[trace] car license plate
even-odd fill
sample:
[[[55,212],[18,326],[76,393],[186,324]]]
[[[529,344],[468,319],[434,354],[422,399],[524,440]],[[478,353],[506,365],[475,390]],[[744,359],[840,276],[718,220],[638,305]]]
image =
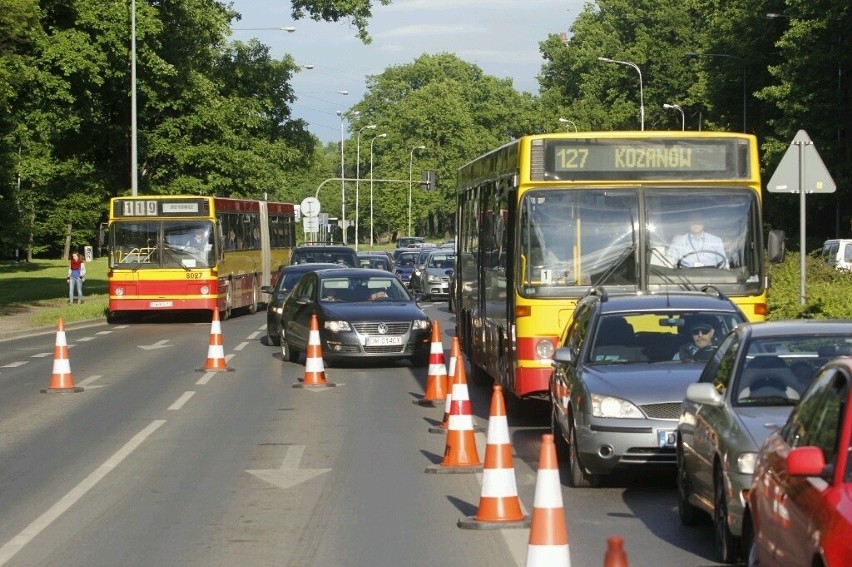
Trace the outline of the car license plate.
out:
[[[389,346],[402,345],[402,336],[367,336],[365,342],[366,346]]]
[[[171,301],[152,301],[148,304],[150,308],[158,308],[173,307],[173,302]]]
[[[657,430],[658,440],[658,448],[672,448],[676,446],[676,432],[673,430]]]

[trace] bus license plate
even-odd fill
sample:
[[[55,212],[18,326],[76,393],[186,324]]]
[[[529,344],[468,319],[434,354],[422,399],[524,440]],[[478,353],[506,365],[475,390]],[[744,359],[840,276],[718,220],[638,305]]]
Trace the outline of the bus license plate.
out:
[[[402,336],[367,336],[365,344],[367,346],[395,346],[402,345]]]
[[[657,430],[658,438],[658,448],[671,448],[676,446],[676,435],[675,431],[671,430]]]
[[[164,308],[173,307],[173,302],[171,301],[152,301],[148,304],[150,308]]]

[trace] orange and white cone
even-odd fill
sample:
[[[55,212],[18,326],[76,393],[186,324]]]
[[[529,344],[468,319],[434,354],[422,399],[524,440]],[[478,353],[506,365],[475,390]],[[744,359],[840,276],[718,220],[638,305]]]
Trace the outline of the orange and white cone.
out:
[[[84,388],[74,386],[68,353],[67,339],[65,334],[63,320],[59,317],[54,352],[54,360],[51,378],[48,388],[40,390],[43,393],[73,393],[82,392]]]
[[[604,567],[629,567],[628,560],[626,553],[624,550],[624,541],[622,537],[618,536],[612,536],[607,539],[607,549],[604,560]]]
[[[448,382],[447,371],[444,359],[444,354],[439,322],[433,320],[429,360],[429,364],[426,387],[424,397],[413,402],[418,405],[434,407],[437,402],[442,402],[446,400],[448,387]]]
[[[318,321],[316,314],[312,314],[309,332],[309,337],[306,354],[305,374],[302,382],[293,384],[293,388],[313,388],[334,387],[336,384],[328,382],[325,375]]]
[[[530,526],[530,517],[524,514],[518,494],[514,470],[505,403],[501,385],[494,385],[491,403],[480,503],[476,515],[459,520],[458,527],[468,529],[489,529],[526,528]]]
[[[459,473],[467,473],[478,472],[482,470],[482,465],[479,459],[476,445],[471,407],[464,366],[461,360],[457,360],[452,390],[452,398],[443,460],[440,464],[427,467],[426,472]]]
[[[570,567],[569,544],[568,533],[564,511],[554,438],[552,434],[543,434],[541,445],[529,539],[526,561],[526,567]]]
[[[458,337],[454,336],[451,343],[451,347],[448,372],[448,384],[444,407],[444,414],[441,423],[437,426],[429,427],[429,433],[438,433],[445,434],[448,428],[452,397],[451,388],[455,373],[455,369],[460,357],[460,349]]]
[[[204,368],[196,369],[201,372],[218,371],[233,371],[233,369],[228,367],[225,359],[222,332],[218,308],[214,308],[213,312],[207,358]]]

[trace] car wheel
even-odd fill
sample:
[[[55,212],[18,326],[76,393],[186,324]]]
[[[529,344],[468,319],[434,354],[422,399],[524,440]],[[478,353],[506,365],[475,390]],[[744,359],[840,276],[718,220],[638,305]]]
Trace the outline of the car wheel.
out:
[[[276,328],[267,323],[267,344],[273,346],[280,346],[280,331]]]
[[[677,498],[678,512],[680,520],[683,525],[694,525],[698,520],[698,516],[699,510],[689,502],[689,497],[691,492],[691,488],[689,476],[686,466],[681,443],[678,441],[677,450]]]
[[[713,517],[715,545],[718,553],[720,562],[729,564],[737,561],[739,539],[731,533],[727,521],[727,498],[721,468],[717,468],[715,475],[714,488],[714,513]]]
[[[579,455],[576,432],[572,424],[570,429],[569,460],[569,482],[571,486],[576,488],[595,487],[599,484],[599,475],[594,475],[586,472],[580,460]]]
[[[563,462],[569,460],[569,445],[564,436],[558,421],[558,414],[556,408],[552,406],[551,417],[551,432],[554,437],[554,440],[556,449],[557,461]]]

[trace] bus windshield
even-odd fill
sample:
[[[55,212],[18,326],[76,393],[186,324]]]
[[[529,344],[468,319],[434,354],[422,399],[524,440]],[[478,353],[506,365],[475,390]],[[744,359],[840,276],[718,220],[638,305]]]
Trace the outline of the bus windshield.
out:
[[[709,283],[730,294],[759,293],[761,269],[758,251],[760,247],[758,203],[755,193],[741,189],[695,188],[685,191],[681,188],[651,187],[643,189],[553,189],[528,191],[520,202],[519,229],[521,258],[517,265],[520,294],[530,297],[577,297],[593,285],[605,285],[609,288],[624,291],[674,289],[697,289]]]
[[[118,267],[138,269],[180,268],[186,269],[208,267],[215,265],[215,256],[213,252],[212,225],[210,221],[165,220],[152,222],[115,222],[112,226],[111,240],[110,267]]]

